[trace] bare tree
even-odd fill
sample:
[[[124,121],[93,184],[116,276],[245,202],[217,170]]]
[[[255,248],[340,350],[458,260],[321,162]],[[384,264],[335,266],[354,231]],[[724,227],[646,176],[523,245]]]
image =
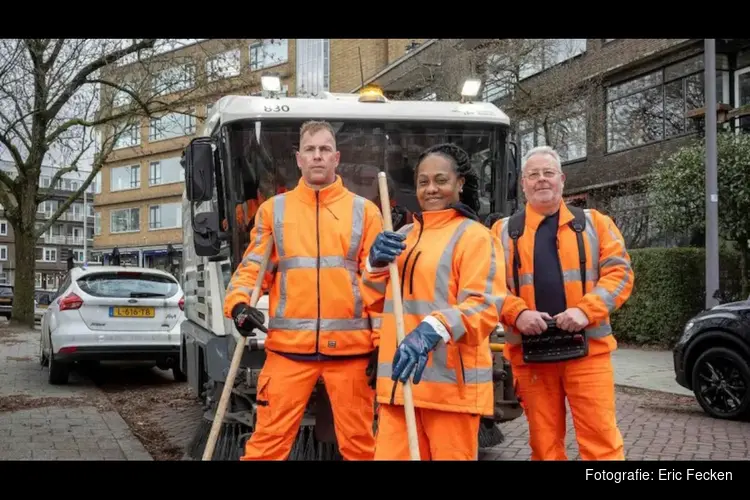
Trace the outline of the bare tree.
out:
[[[235,91],[246,93],[257,91],[258,76],[240,65],[239,49],[241,40],[180,40],[26,39],[0,39],[0,156],[14,163],[17,172],[15,176],[0,171],[0,199],[7,219],[14,229],[17,248],[13,321],[33,325],[33,297],[36,241],[50,226],[89,186],[105,163],[117,159],[119,147],[126,145],[149,119],[171,113],[178,126],[186,126],[191,133],[198,124],[200,104],[209,98]],[[37,206],[49,197],[49,189],[40,188],[39,178],[42,164],[59,166],[50,184],[51,190],[66,173],[78,171],[79,165],[86,165],[91,173],[77,189],[42,226],[36,228]],[[163,121],[152,122],[170,128],[176,124]]]
[[[586,145],[587,127],[598,120],[587,121],[586,109],[598,96],[601,80],[601,72],[597,71],[599,65],[593,64],[596,53],[586,54],[589,59],[585,62],[575,56],[584,52],[586,39],[441,39],[427,50],[416,52],[409,64],[404,64],[403,76],[408,72],[416,83],[407,90],[391,97],[432,98],[439,100],[460,100],[463,83],[470,77],[480,77],[483,82],[483,94],[480,98],[496,102],[509,117],[525,148],[545,144],[556,148],[564,159],[579,156],[575,148]]]

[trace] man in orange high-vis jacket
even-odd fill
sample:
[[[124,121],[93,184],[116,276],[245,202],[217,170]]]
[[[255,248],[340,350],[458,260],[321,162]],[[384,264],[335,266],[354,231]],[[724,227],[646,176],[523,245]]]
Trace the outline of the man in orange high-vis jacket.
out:
[[[368,366],[377,357],[378,333],[361,299],[359,285],[371,244],[382,229],[381,213],[374,203],[346,189],[336,171],[339,159],[333,128],[327,122],[307,122],[301,129],[297,159],[302,177],[295,189],[272,197],[260,205],[250,237],[250,243],[228,286],[224,306],[224,315],[233,319],[241,334],[246,335],[263,324],[263,313],[248,305],[262,256],[268,244],[273,241],[269,271],[264,278],[264,290],[269,292],[269,320],[265,344],[266,360],[258,379],[257,391],[258,407],[256,430],[246,444],[242,460],[286,460],[291,450],[308,400],[318,380],[322,378],[330,399],[339,451],[345,460],[372,460],[374,453],[374,391],[369,385]]]
[[[570,406],[581,457],[585,460],[624,460],[623,439],[616,423],[614,375],[610,354],[617,346],[610,323],[610,314],[625,303],[633,289],[634,275],[622,235],[611,218],[593,209],[579,209],[566,205],[561,198],[565,179],[558,154],[550,147],[537,147],[527,153],[522,168],[522,185],[527,201],[524,211],[493,223],[492,231],[500,238],[504,251],[508,293],[502,312],[502,324],[505,330],[505,356],[511,361],[518,396],[522,401],[529,424],[532,460],[566,460],[565,444],[566,422],[565,397]],[[547,350],[542,359],[531,359],[532,348],[546,344],[566,348],[569,358],[559,358],[559,352]],[[578,242],[585,251],[585,267],[581,263]],[[555,342],[544,339],[549,334],[557,334]],[[513,236],[518,238],[517,249]]]

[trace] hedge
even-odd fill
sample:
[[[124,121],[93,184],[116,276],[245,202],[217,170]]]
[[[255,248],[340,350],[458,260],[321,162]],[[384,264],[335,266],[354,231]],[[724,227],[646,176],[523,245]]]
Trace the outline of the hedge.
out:
[[[633,293],[624,306],[612,315],[612,326],[618,341],[626,344],[649,345],[671,348],[678,339],[687,321],[705,307],[705,250],[701,248],[681,248],[646,248],[629,250],[635,277]],[[739,270],[739,254],[731,250],[723,249],[720,253],[720,289],[734,300],[739,300],[741,287]]]

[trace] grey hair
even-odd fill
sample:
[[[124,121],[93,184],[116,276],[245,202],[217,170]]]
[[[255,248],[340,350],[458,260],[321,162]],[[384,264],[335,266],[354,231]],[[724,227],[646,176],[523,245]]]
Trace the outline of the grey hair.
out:
[[[550,146],[537,146],[528,151],[523,158],[521,167],[521,171],[523,172],[529,159],[533,156],[540,155],[546,155],[552,158],[556,165],[558,170],[562,171],[560,155]]]

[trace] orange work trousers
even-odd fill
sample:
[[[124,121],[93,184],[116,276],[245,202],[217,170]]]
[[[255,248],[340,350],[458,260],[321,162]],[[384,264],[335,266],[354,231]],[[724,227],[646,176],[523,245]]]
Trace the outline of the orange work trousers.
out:
[[[240,460],[286,460],[292,448],[309,399],[318,380],[322,377],[330,401],[339,451],[345,460],[373,460],[375,441],[373,430],[375,397],[365,372],[369,361],[368,357],[343,360],[323,361],[297,361],[271,351],[266,351],[266,361],[258,377],[257,408],[257,427],[245,445],[245,453]]]
[[[421,460],[478,460],[478,435],[481,416],[476,415],[421,408],[415,408],[420,455]],[[376,442],[375,460],[410,460],[409,446],[404,407],[398,405],[380,404],[378,410],[378,426]]]
[[[556,363],[527,364],[513,367],[517,395],[522,400],[529,427],[529,440],[532,460],[567,460],[565,445],[566,427],[566,396],[570,408],[580,455],[583,460],[624,460],[624,442],[618,427],[615,406],[614,373],[610,353],[605,353],[569,361]]]

